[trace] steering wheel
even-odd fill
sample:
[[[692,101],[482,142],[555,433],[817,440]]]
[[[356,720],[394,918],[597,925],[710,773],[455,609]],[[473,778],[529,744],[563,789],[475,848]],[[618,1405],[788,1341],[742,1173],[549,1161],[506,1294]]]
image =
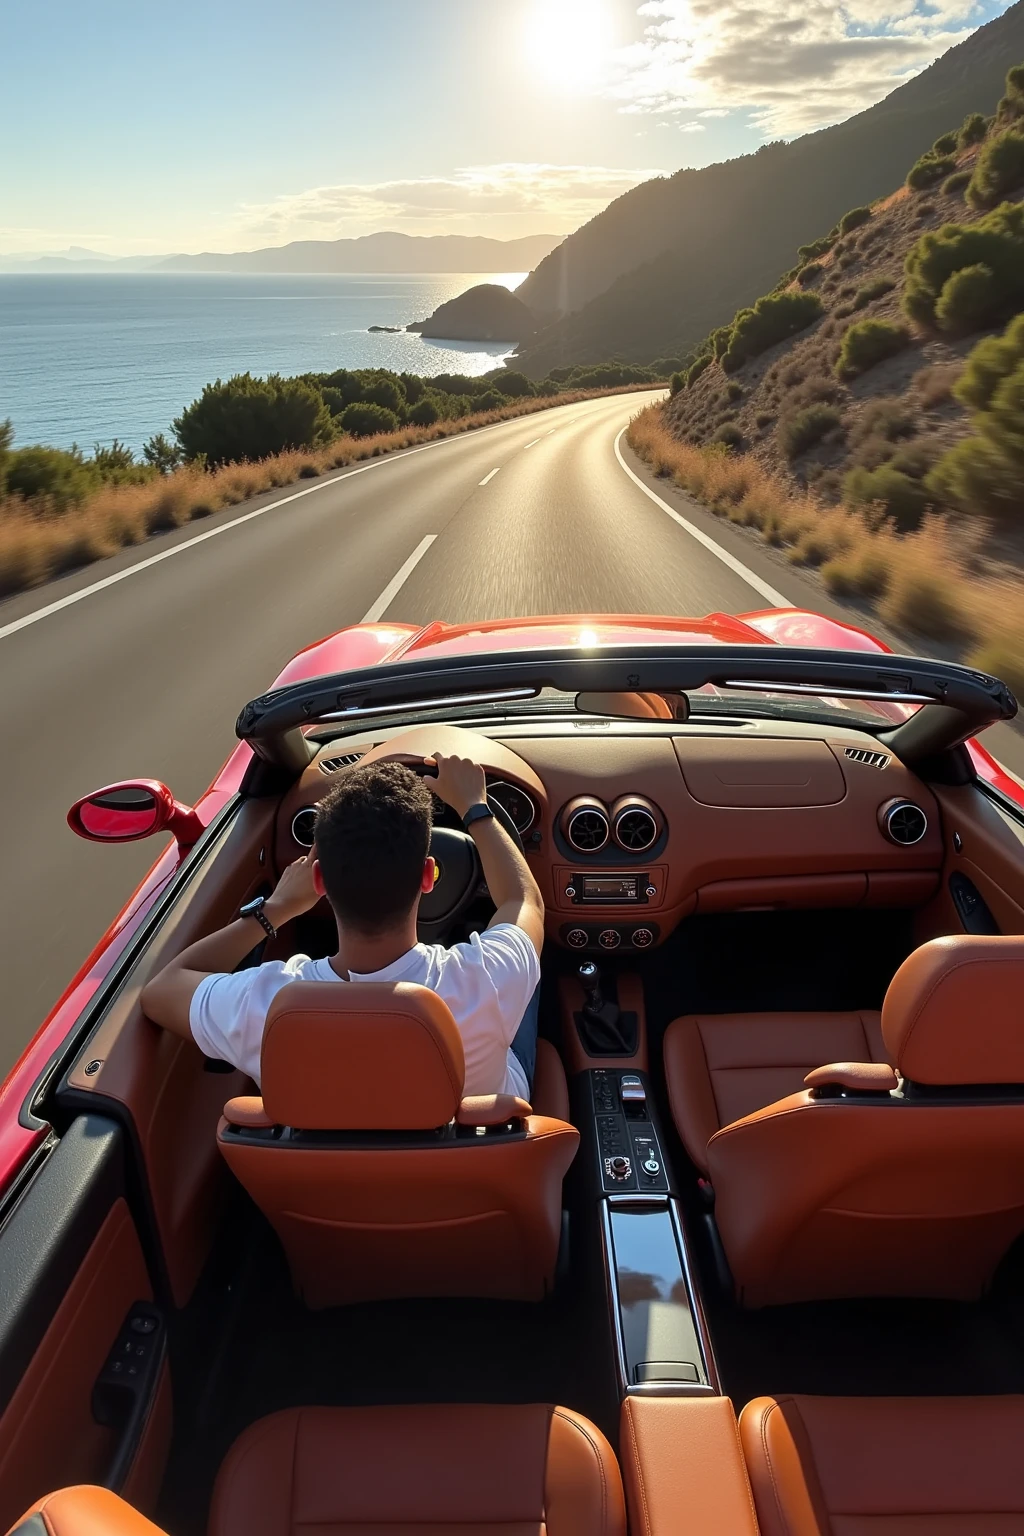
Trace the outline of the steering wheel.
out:
[[[479,890],[482,877],[479,855],[473,837],[461,830],[433,827],[429,849],[437,867],[437,878],[432,892],[421,896],[418,917],[418,927],[422,938],[434,940],[462,914]],[[522,853],[524,848],[520,833],[506,810],[488,794],[487,802],[493,814]],[[436,768],[420,759],[415,761],[404,759],[406,765],[423,777],[436,777]]]

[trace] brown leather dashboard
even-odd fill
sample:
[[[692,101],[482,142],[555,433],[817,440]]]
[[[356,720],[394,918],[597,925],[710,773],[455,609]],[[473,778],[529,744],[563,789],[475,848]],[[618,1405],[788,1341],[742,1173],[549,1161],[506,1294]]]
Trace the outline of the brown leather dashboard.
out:
[[[944,855],[938,804],[931,792],[908,768],[863,733],[843,729],[737,736],[722,733],[612,728],[602,733],[525,727],[491,736],[450,726],[421,725],[382,741],[334,742],[324,747],[280,805],[274,840],[279,867],[301,853],[289,830],[296,812],[315,804],[332,780],[320,764],[350,750],[363,752],[362,763],[393,757],[422,758],[436,749],[474,756],[488,774],[528,792],[537,810],[526,844],[527,855],[547,904],[549,937],[563,944],[573,924],[622,925],[620,942],[630,945],[630,924],[643,923],[651,932],[646,942],[661,942],[686,913],[770,907],[918,906],[933,894]],[[608,809],[624,795],[643,797],[661,812],[658,838],[647,852],[628,853],[612,845],[584,854],[566,843],[561,812],[574,798],[591,797]],[[616,878],[645,875],[638,902],[581,902],[574,875]],[[897,845],[885,832],[884,810],[909,801],[923,813],[927,826],[913,846]]]

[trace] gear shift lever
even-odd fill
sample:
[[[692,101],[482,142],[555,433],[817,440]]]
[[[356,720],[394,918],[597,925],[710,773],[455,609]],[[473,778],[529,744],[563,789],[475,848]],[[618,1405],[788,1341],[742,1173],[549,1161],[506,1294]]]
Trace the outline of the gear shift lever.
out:
[[[607,1052],[628,1054],[631,1048],[621,1029],[622,1016],[618,1003],[605,997],[602,989],[600,969],[594,961],[586,961],[580,965],[578,973],[585,995],[582,1011],[579,1018],[585,1045],[591,1055],[600,1055]]]

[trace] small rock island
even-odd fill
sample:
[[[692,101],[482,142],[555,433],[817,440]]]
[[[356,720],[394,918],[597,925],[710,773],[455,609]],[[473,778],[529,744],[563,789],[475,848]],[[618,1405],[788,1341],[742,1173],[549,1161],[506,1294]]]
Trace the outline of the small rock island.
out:
[[[508,289],[498,284],[480,284],[438,307],[432,315],[423,321],[410,324],[406,329],[434,339],[485,342],[519,342],[533,335],[537,328],[536,321],[527,306]]]

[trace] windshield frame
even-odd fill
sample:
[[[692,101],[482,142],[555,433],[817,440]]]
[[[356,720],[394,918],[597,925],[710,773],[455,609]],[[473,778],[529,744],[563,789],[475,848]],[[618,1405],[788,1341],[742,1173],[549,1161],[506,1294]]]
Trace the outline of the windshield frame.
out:
[[[443,699],[456,719],[459,705],[483,701],[479,696],[524,689],[519,698],[549,687],[565,693],[584,691],[628,692],[673,689],[689,692],[711,684],[719,688],[792,686],[798,697],[857,696],[920,706],[909,719],[888,729],[879,721],[879,739],[906,761],[919,760],[959,745],[990,724],[1016,715],[1017,703],[1007,686],[994,677],[953,663],[925,658],[823,649],[711,643],[624,647],[612,645],[588,652],[571,647],[437,657],[418,657],[289,684],[249,702],[239,714],[235,732],[262,759],[299,772],[309,762],[313,748],[302,727],[425,712]]]

